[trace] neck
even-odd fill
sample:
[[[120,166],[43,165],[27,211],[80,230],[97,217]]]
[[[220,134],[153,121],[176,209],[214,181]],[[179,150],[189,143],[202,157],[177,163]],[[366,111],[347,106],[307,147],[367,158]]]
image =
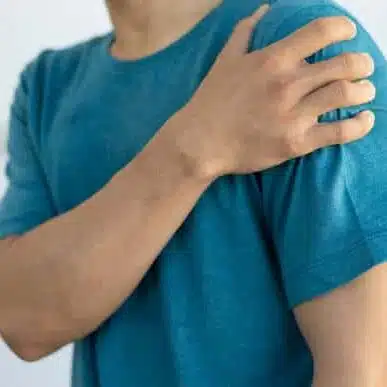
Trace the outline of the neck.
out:
[[[115,31],[115,41],[112,47],[112,52],[114,56],[124,59],[139,58],[150,54],[167,46],[192,28],[213,9],[222,3],[222,0],[107,0],[108,9]]]

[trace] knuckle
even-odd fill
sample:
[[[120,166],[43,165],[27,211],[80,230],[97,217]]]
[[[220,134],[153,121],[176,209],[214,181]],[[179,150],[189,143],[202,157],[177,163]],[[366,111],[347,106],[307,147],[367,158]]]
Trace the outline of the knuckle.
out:
[[[346,142],[350,139],[346,138],[348,137],[348,131],[347,129],[348,127],[346,122],[342,121],[343,122],[338,122],[334,125],[333,126],[334,142],[341,144]]]
[[[345,71],[352,75],[357,76],[370,76],[374,71],[374,62],[372,58],[369,54],[365,53],[346,53],[341,56],[341,61]]]
[[[352,84],[348,81],[342,80],[336,82],[336,93],[341,101],[346,102],[352,101],[351,100],[353,95]]]
[[[261,61],[262,67],[266,70],[270,72],[279,72],[283,69],[284,58],[278,55],[274,55],[270,53],[264,53],[266,54],[262,56]]]
[[[304,138],[305,132],[307,126],[304,119],[301,117],[292,117],[286,121],[286,127],[290,128],[288,130],[283,142],[284,150],[286,155],[292,157],[302,156],[305,152],[305,147],[306,147]]]
[[[334,134],[335,138],[334,141],[339,144],[343,144],[348,143],[361,138],[368,134],[372,130],[373,126],[373,120],[364,119],[363,117],[356,117],[356,118],[344,120],[336,122],[333,126]]]
[[[355,136],[356,130],[357,128],[358,130],[358,125],[355,121],[351,120],[341,120],[343,121],[339,121],[332,127],[334,128],[335,140],[338,144],[344,144],[354,140],[357,136]]]
[[[285,77],[281,77],[279,76],[274,79],[270,84],[270,94],[271,94],[280,99],[282,99],[286,97],[289,89],[288,81]]]
[[[356,26],[348,17],[344,16],[334,16],[332,17],[325,17],[317,19],[314,21],[313,25],[317,33],[323,38],[332,41],[352,37],[356,32]]]
[[[285,138],[283,146],[284,146],[284,152],[287,157],[295,157],[299,156],[303,154],[303,148],[304,150],[303,144],[300,137],[295,135],[289,135],[289,136]]]
[[[332,19],[333,18],[319,18],[314,21],[312,25],[318,35],[324,38],[329,40],[335,37],[336,33],[336,28],[335,24]]]
[[[339,121],[334,124],[331,125],[331,135],[328,137],[331,137],[332,141],[330,142],[333,144],[343,144],[349,141],[348,137],[347,139],[348,133],[347,126],[347,122],[343,121]]]
[[[306,114],[303,114],[302,111],[300,115],[300,113],[293,119],[294,125],[294,126],[299,133],[303,133],[309,128],[317,124],[317,117]]]
[[[353,73],[357,73],[357,69],[359,68],[359,57],[355,54],[349,53],[345,53],[347,54],[343,54],[341,58],[342,66],[343,67],[345,72],[347,72],[351,74]]]
[[[294,98],[296,85],[296,81],[290,76],[284,75],[282,76],[276,76],[269,84],[268,90],[268,94],[271,98],[275,99],[278,104],[277,106],[285,111],[292,106]]]

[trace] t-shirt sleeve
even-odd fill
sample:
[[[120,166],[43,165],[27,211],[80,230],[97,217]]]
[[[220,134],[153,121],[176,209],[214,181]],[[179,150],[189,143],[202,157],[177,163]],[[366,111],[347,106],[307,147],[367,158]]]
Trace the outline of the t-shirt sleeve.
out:
[[[387,66],[385,58],[366,30],[355,18],[351,17],[358,25],[358,34],[355,39],[330,46],[307,60],[312,63],[330,58],[345,52],[369,52],[376,63],[376,70],[371,79],[377,88],[377,98],[370,104],[334,111],[320,117],[320,121],[335,121],[352,117],[362,110],[371,109],[376,115],[376,123],[372,132],[365,138],[347,145],[333,146],[319,150],[307,156],[293,160],[259,174],[266,221],[281,271],[284,287],[290,308],[328,292],[349,282],[375,266],[387,261]],[[297,0],[289,7],[274,6],[265,23],[274,30],[270,43],[266,36],[257,29],[253,48],[259,48],[284,37],[316,18],[324,16],[351,15],[340,7],[328,2],[303,2],[306,6],[297,7]],[[282,20],[279,26],[274,28],[276,19]]]
[[[5,193],[0,200],[0,239],[12,235],[19,235],[26,232],[43,223],[54,216],[54,209],[49,189],[40,160],[33,134],[29,113],[29,70],[33,65],[29,65],[21,75],[19,84],[16,90],[14,100],[11,107],[7,145],[7,160],[5,170],[7,181],[7,187]]]

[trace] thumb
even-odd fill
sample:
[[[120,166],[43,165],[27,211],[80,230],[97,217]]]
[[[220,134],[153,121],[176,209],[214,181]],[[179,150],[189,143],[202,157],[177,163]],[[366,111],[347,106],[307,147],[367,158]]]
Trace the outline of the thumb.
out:
[[[252,15],[239,21],[235,28],[233,33],[230,38],[223,51],[224,54],[228,55],[233,55],[244,54],[247,52],[251,36],[258,22],[260,21],[270,8],[269,4],[264,4]]]

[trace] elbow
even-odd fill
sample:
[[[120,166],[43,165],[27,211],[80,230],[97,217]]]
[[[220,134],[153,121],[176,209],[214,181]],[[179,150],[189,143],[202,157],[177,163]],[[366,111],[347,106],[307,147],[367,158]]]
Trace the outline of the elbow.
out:
[[[36,362],[44,358],[54,352],[55,351],[43,350],[41,350],[43,349],[32,346],[24,345],[19,345],[17,346],[10,346],[10,348],[15,355],[21,360],[25,362],[31,363]]]
[[[36,362],[52,354],[68,343],[63,341],[63,337],[59,332],[49,328],[47,330],[47,325],[41,324],[34,329],[30,323],[28,327],[24,325],[15,330],[15,325],[13,330],[3,329],[0,333],[0,338],[1,336],[7,346],[20,360],[31,363],[32,362]]]
[[[36,362],[40,360],[53,353],[58,348],[50,348],[47,346],[33,344],[28,342],[24,340],[24,341],[16,339],[3,336],[4,342],[13,353],[21,360],[25,362],[31,363]]]
[[[69,344],[86,336],[87,333],[81,319],[70,318],[67,314],[62,312],[56,314],[38,318],[35,313],[32,319],[22,318],[17,321],[24,321],[19,324],[15,323],[16,320],[6,326],[0,326],[0,339],[3,338],[6,344],[13,353],[20,359],[26,362],[36,362],[54,353]],[[29,320],[29,324],[24,322]]]

